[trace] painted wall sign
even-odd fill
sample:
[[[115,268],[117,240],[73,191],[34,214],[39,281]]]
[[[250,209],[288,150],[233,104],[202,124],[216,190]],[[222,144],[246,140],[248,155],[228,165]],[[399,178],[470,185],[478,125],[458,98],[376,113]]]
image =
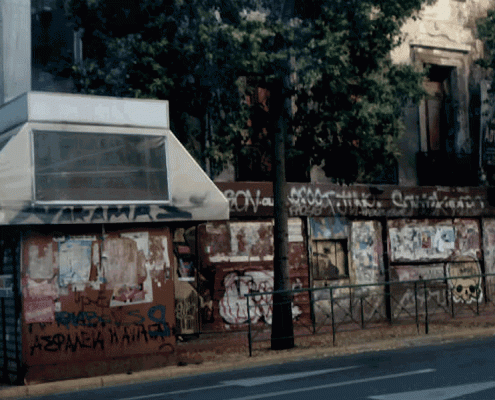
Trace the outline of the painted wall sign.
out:
[[[287,201],[290,217],[307,216],[314,217],[335,216],[392,217],[425,216],[431,217],[495,215],[495,207],[489,206],[487,188],[462,188],[418,187],[410,188],[384,185],[375,187],[367,186],[342,186],[330,184],[313,184],[289,183]],[[234,183],[216,183],[229,201],[231,216],[273,216],[273,191],[271,182],[232,182]]]

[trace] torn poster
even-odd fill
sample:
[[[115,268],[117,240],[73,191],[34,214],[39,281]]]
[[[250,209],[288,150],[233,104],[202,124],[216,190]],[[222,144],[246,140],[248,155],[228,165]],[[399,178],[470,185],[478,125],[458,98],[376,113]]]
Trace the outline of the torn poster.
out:
[[[91,268],[91,255],[92,241],[86,240],[74,240],[70,239],[59,243],[59,283],[61,287],[66,287],[72,283],[81,283],[89,281]]]

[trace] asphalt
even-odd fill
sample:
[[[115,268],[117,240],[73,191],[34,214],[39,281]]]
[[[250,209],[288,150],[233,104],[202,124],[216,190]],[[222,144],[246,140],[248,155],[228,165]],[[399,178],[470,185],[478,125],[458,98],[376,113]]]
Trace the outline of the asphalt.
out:
[[[131,383],[160,380],[267,365],[311,359],[410,347],[422,346],[468,340],[495,335],[495,319],[478,319],[480,318],[451,324],[430,325],[429,334],[425,334],[424,328],[417,329],[416,326],[386,326],[364,331],[342,332],[337,335],[337,343],[333,346],[332,335],[325,335],[296,338],[296,347],[288,350],[274,351],[269,349],[269,342],[255,342],[253,356],[249,357],[246,336],[242,334],[204,335],[200,338],[177,344],[180,356],[176,365],[150,370],[128,373],[16,386],[0,386],[0,398],[9,399],[17,399],[110,386],[122,385]]]

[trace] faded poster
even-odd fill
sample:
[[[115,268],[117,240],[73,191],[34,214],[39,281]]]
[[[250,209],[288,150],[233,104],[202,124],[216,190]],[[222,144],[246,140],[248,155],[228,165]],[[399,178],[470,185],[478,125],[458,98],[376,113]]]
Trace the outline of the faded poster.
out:
[[[51,279],[54,274],[54,268],[53,245],[52,243],[49,243],[45,245],[38,244],[40,245],[33,244],[29,246],[29,259],[28,270],[29,276],[33,279]]]
[[[89,281],[91,268],[91,255],[92,241],[88,240],[74,240],[70,239],[59,243],[59,283],[61,287],[66,287],[70,284],[84,283]]]
[[[109,285],[113,290],[110,306],[114,307],[132,304],[147,303],[151,302],[153,298],[151,278],[146,256],[149,252],[148,233],[133,233],[131,234],[121,234],[119,238],[110,238],[105,241],[103,254],[105,277]]]

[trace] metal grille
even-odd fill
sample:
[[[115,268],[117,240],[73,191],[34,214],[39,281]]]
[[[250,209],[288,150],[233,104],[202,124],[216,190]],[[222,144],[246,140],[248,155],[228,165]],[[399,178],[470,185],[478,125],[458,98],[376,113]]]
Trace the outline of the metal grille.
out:
[[[10,287],[5,287],[0,298],[0,306],[1,310],[0,323],[0,361],[1,369],[0,380],[5,383],[22,383],[23,377],[21,357],[21,302],[20,279],[20,236],[18,231],[12,228],[7,227],[0,230],[0,275],[8,278],[3,280],[3,285]]]

